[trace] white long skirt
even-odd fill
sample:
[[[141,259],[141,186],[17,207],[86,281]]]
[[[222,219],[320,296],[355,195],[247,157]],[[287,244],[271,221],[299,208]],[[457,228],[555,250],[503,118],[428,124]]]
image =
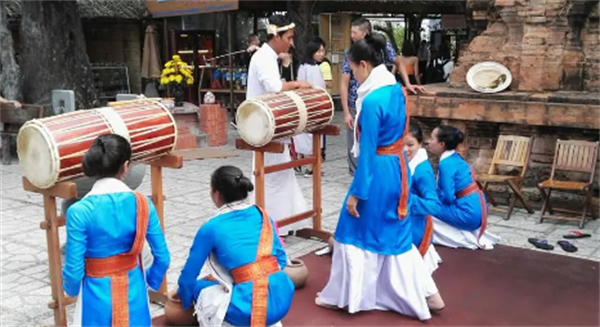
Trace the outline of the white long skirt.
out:
[[[395,256],[381,255],[364,250],[354,246],[340,243],[335,240],[332,266],[329,281],[318,297],[323,303],[341,308],[347,308],[348,312],[353,313],[371,310],[391,310],[407,316],[416,317],[421,320],[426,320],[431,318],[426,298],[439,292],[430,274],[428,274],[421,256],[413,244],[411,251]]]
[[[278,221],[308,211],[308,206],[296,178],[293,168],[265,175],[265,210],[270,215],[273,220]],[[265,166],[275,165],[291,161],[288,143],[283,142],[285,147],[283,153],[265,153],[264,157]],[[287,235],[289,231],[294,231],[311,226],[311,219],[307,219],[279,228],[279,235]],[[250,203],[254,204],[256,199],[253,191],[249,196]],[[255,181],[254,174],[252,174],[252,183]],[[255,167],[255,159],[253,155],[253,167]]]
[[[313,155],[313,135],[309,133],[303,133],[298,135],[293,136],[294,146],[296,153],[306,155]],[[323,148],[323,136],[321,136],[321,148]]]
[[[433,244],[454,248],[466,248],[474,250],[477,249],[492,250],[495,244],[499,242],[501,238],[487,231],[484,232],[478,242],[479,229],[472,231],[461,230],[442,221],[434,217],[433,218],[434,229],[433,238]]]
[[[426,270],[430,273],[428,274],[433,274],[434,271],[438,269],[440,263],[442,263],[442,259],[441,257],[436,250],[433,244],[430,244],[430,245],[423,259],[425,266]]]

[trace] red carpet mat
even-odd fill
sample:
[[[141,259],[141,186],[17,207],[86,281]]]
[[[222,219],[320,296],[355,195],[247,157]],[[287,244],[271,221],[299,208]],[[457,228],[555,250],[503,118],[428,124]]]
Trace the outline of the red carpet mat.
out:
[[[433,276],[446,303],[446,308],[427,322],[428,325],[455,326],[599,326],[599,264],[596,262],[518,248],[499,246],[491,251],[458,250],[436,247],[444,262]],[[322,290],[328,279],[331,262],[331,256],[318,257],[312,254],[302,257],[310,271],[306,286],[295,293],[292,308],[283,322],[284,326],[421,326],[420,321],[389,312],[366,312],[351,315],[345,312],[320,308],[314,304],[316,293]],[[163,316],[153,320],[153,326],[164,326]]]

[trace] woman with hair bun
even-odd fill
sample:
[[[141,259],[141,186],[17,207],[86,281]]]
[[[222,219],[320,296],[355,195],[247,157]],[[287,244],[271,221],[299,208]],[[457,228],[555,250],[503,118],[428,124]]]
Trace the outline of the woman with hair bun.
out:
[[[404,145],[404,149],[409,160],[409,167],[412,175],[411,196],[411,214],[410,218],[413,244],[417,247],[424,260],[427,269],[431,274],[437,269],[439,264],[442,260],[432,243],[434,226],[432,217],[438,215],[441,205],[436,190],[436,183],[434,171],[432,166],[428,159],[427,151],[421,147],[423,140],[423,134],[421,129],[417,123],[410,123],[409,133],[405,138]]]
[[[200,326],[219,326],[223,325],[244,326],[265,326],[278,325],[288,312],[291,305],[294,289],[293,283],[283,271],[287,264],[287,256],[278,237],[274,223],[260,207],[247,205],[243,202],[254,188],[251,182],[238,167],[222,166],[212,173],[210,195],[218,210],[215,216],[202,225],[195,237],[187,260],[178,281],[178,295],[185,309],[193,305]]]
[[[154,205],[144,195],[132,191],[122,180],[130,171],[131,148],[129,142],[119,135],[109,134],[98,137],[84,156],[82,163],[84,174],[96,180],[92,189],[84,198],[68,208],[66,218],[67,241],[63,274],[64,291],[71,297],[78,297],[74,319],[74,325],[85,326],[151,326],[151,318],[148,300],[147,287],[158,291],[170,262],[170,256]],[[150,246],[153,257],[153,263],[145,272],[142,268],[141,253],[146,239]]]
[[[487,219],[487,203],[484,195],[478,186],[470,166],[456,151],[458,145],[464,141],[464,134],[454,126],[441,125],[432,132],[429,142],[429,150],[434,154],[439,155],[437,191],[442,205],[438,216],[434,220],[434,230],[433,243],[453,248],[486,249],[493,249],[493,245],[499,241],[498,237],[486,231]]]
[[[335,231],[331,273],[328,283],[316,299],[316,304],[327,308],[346,308],[351,313],[379,309],[390,310],[422,320],[431,319],[430,309],[439,311],[445,306],[431,275],[427,272],[422,258],[412,241],[409,217],[410,203],[410,175],[407,158],[403,151],[403,142],[408,126],[408,115],[406,111],[406,97],[401,87],[383,63],[383,50],[386,42],[381,35],[373,34],[353,44],[348,53],[353,74],[359,83],[357,105],[357,115],[354,122],[355,140],[353,153],[358,159],[358,165]]]

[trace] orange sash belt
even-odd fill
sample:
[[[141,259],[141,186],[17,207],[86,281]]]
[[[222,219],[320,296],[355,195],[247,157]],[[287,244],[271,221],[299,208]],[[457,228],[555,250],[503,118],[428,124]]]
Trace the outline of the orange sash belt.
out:
[[[455,193],[457,199],[465,197],[474,193],[478,193],[482,212],[482,218],[480,230],[477,238],[479,240],[485,231],[487,224],[487,206],[484,198],[483,193],[475,182],[473,182],[464,189],[460,191]]]
[[[143,194],[134,192],[137,210],[136,233],[132,247],[129,252],[105,258],[86,258],[85,263],[87,276],[95,278],[110,277],[112,310],[112,326],[129,326],[129,316],[128,297],[129,285],[128,272],[138,266],[138,258],[141,263],[141,254],[146,236],[149,217],[149,208],[147,200]]]
[[[262,327],[266,326],[267,319],[268,287],[268,276],[280,270],[277,260],[271,255],[273,243],[273,227],[266,212],[261,208],[257,206],[262,214],[263,220],[255,262],[230,270],[235,283],[252,282],[252,297],[250,327]]]
[[[254,281],[259,279],[263,277],[267,277],[272,274],[279,271],[280,269],[276,258],[271,256],[271,257],[261,259],[260,261],[256,261],[252,263],[233,269],[231,273],[235,283],[238,284],[250,281]]]
[[[428,215],[426,219],[425,231],[418,249],[422,257],[424,257],[426,253],[427,252],[433,236],[433,226],[432,217]]]
[[[408,183],[408,166],[406,158],[403,154],[403,136],[391,145],[380,147],[378,147],[377,152],[378,155],[397,155],[399,159],[401,178],[401,192],[397,210],[400,219],[404,219],[408,214],[408,198],[409,194]]]

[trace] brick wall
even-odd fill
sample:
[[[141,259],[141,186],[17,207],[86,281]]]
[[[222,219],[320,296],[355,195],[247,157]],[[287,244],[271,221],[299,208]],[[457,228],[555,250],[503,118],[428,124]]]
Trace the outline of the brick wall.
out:
[[[200,122],[200,130],[208,135],[208,146],[222,146],[227,144],[228,119],[227,110],[223,108],[218,104],[202,104],[198,114]]]
[[[511,72],[513,79],[510,90],[529,91],[566,90],[575,91],[600,91],[599,79],[598,24],[597,3],[596,10],[589,10],[591,2],[560,0],[533,0],[529,1],[509,0],[496,0],[490,26],[479,36],[475,37],[469,45],[467,51],[463,51],[451,76],[451,85],[461,87],[466,85],[466,73],[474,65],[483,61],[496,61],[507,67]]]
[[[127,21],[106,20],[88,20],[83,22],[88,55],[91,63],[112,62],[124,63],[128,68],[131,92],[138,94],[142,93],[141,86],[141,63],[143,42],[141,30],[141,22],[137,21]]]
[[[599,11],[600,9],[597,3],[590,14],[582,31],[582,46],[585,57],[584,84],[584,90],[591,92],[600,92],[600,46]]]
[[[411,117],[412,121],[417,122],[423,130],[425,143],[429,138],[433,129],[443,123],[458,126],[467,126],[461,130],[466,134],[467,159],[476,173],[487,173],[491,163],[499,135],[535,136],[529,168],[524,181],[524,192],[529,198],[533,206],[539,209],[542,200],[536,186],[540,182],[549,178],[557,139],[565,139],[599,141],[598,130],[590,129],[562,128],[543,126],[537,126],[456,120],[443,120],[438,118],[420,117]],[[495,186],[491,188],[493,196],[502,204],[506,204],[511,194],[506,186]],[[557,194],[559,203],[579,207],[581,198],[566,194]],[[588,174],[558,172],[557,179],[578,180],[589,178]],[[598,182],[600,174],[600,163],[597,163],[597,168],[595,180],[595,207],[598,208]],[[519,172],[512,167],[500,167],[499,172],[503,174],[515,174]],[[438,158],[430,155],[433,166],[437,169]]]

